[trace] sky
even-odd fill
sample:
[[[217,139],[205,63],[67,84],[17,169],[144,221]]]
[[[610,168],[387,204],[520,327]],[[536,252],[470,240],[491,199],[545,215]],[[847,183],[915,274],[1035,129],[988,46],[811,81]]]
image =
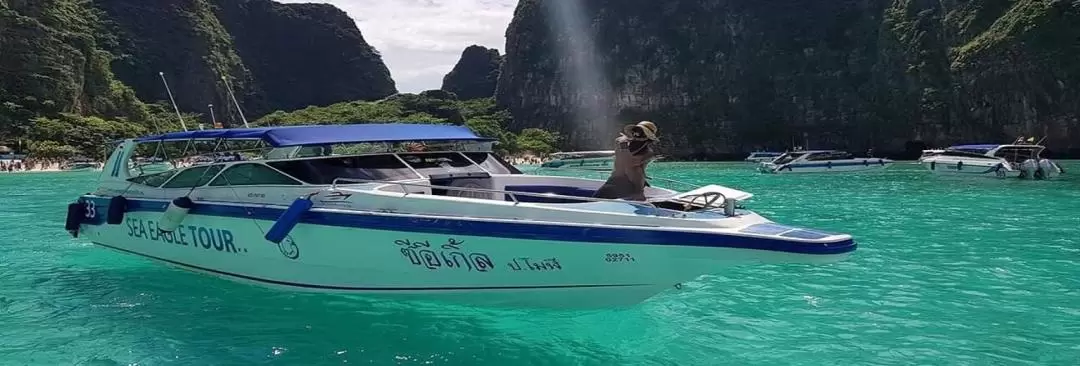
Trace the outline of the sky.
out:
[[[506,29],[512,17],[517,0],[275,0],[284,3],[326,3],[334,5],[348,13],[356,22],[366,41],[380,52],[400,92],[414,93],[441,87],[442,79],[454,66],[467,46],[475,44],[504,51]]]

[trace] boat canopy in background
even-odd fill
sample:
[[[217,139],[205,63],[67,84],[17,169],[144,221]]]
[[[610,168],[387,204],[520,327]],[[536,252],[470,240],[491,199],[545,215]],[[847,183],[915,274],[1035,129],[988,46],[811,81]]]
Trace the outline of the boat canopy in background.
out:
[[[312,125],[252,128],[218,129],[176,132],[139,138],[134,141],[139,142],[201,140],[221,139],[240,140],[262,140],[273,147],[374,142],[427,141],[493,141],[493,139],[481,137],[465,126],[422,124],[350,124],[346,125]]]

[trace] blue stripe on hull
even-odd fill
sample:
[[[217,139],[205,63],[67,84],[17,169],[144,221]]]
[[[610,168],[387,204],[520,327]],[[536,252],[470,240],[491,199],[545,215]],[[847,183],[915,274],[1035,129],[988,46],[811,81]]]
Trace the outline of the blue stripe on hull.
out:
[[[139,256],[187,268],[240,279],[275,285],[313,289],[347,291],[364,291],[368,292],[379,291],[442,291],[465,290],[517,290],[540,289],[562,289],[585,288],[651,286],[647,284],[594,284],[560,285],[507,286],[483,286],[461,287],[363,287],[308,284],[274,280],[211,269],[166,259],[95,242],[94,244],[122,252]]]
[[[944,164],[937,164],[934,170],[927,166],[927,170],[937,174],[968,175],[975,176],[975,175],[1001,178],[1014,177],[1021,173],[1018,171],[1008,171],[998,166],[988,167],[990,168],[975,166],[964,166],[964,169],[955,169],[957,168],[955,164],[948,165]],[[999,170],[1003,172],[1000,176],[997,172]],[[978,170],[984,168],[986,170]]]
[[[802,164],[784,165],[785,167],[789,166],[796,169],[801,168],[808,168],[835,167],[857,166],[874,167],[880,167],[892,164],[891,160],[883,163],[872,160],[868,160],[865,163],[861,161],[857,162],[850,162],[827,164],[829,163],[814,163]]]
[[[460,235],[550,241],[619,244],[639,244],[749,249],[816,255],[840,254],[854,251],[858,245],[850,239],[827,243],[805,243],[780,239],[737,236],[719,233],[702,233],[669,231],[641,228],[584,227],[537,223],[498,222],[440,217],[414,217],[360,213],[342,213],[311,211],[303,215],[300,222],[305,224],[377,230],[452,235]],[[188,214],[275,221],[285,209],[267,207],[249,207],[204,203],[198,203]],[[168,202],[142,200],[129,198],[127,202],[127,212],[164,212]],[[108,198],[82,198],[92,199],[97,207],[108,207]],[[92,224],[103,224],[105,213],[100,211]]]

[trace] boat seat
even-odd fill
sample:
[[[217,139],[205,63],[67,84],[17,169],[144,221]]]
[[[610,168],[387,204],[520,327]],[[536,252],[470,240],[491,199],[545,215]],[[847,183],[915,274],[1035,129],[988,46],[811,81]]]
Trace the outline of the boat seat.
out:
[[[436,195],[488,199],[493,199],[495,193],[489,192],[482,192],[441,188],[435,186],[461,187],[466,188],[493,189],[493,185],[491,175],[486,172],[466,172],[464,173],[452,173],[434,174],[429,176],[429,181],[432,186],[432,195]]]

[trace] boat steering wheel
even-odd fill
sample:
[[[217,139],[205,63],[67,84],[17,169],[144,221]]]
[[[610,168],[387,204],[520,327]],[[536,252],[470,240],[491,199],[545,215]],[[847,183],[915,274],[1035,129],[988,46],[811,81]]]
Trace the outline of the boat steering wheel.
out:
[[[706,192],[699,195],[695,195],[688,203],[684,205],[684,209],[689,210],[694,204],[698,198],[704,198],[704,203],[703,208],[706,209],[708,208],[718,200],[725,197],[724,195],[718,192]]]

